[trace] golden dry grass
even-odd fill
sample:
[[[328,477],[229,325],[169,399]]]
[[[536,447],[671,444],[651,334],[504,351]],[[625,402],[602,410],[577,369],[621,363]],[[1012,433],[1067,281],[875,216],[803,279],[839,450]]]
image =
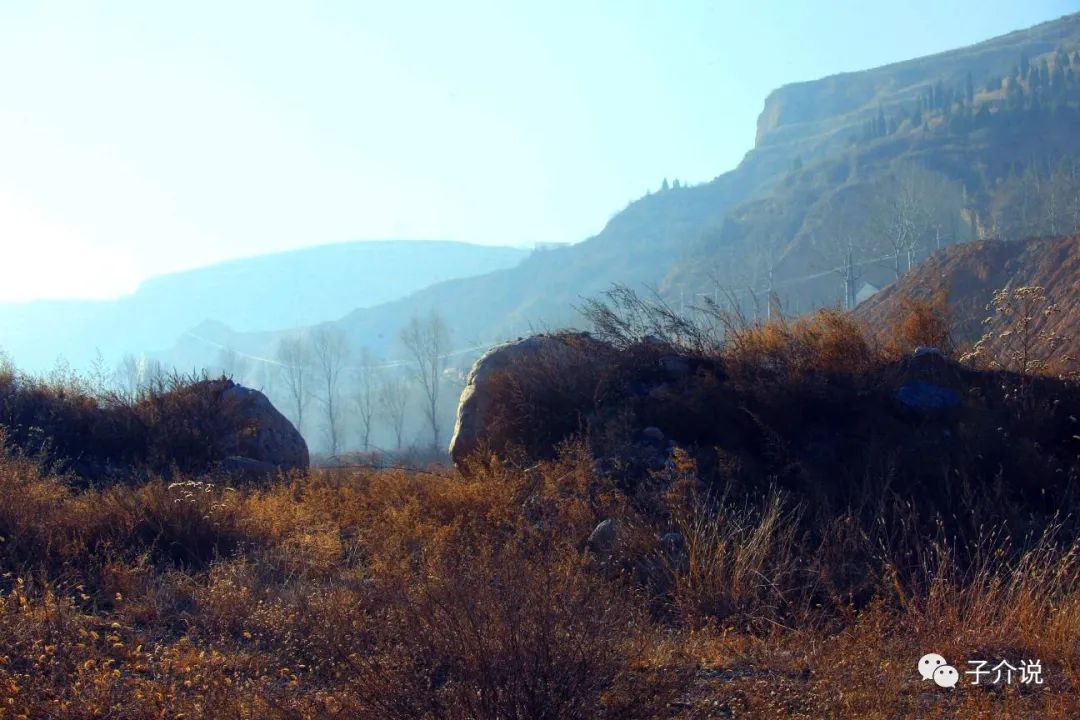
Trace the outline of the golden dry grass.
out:
[[[895,717],[1075,718],[1078,706],[1076,646],[1080,639],[1080,566],[1076,549],[1050,533],[1015,552],[1002,537],[989,537],[975,559],[961,562],[948,543],[926,543],[917,564],[869,563],[860,570],[876,574],[874,599],[861,607],[825,592],[819,566],[844,556],[851,537],[814,547],[802,542],[796,518],[778,493],[756,508],[696,497],[692,463],[682,466],[666,502],[671,514],[650,518],[634,511],[580,453],[571,452],[527,471],[495,467],[466,478],[448,472],[442,479],[396,471],[316,472],[259,489],[228,489],[191,482],[74,491],[17,455],[0,459],[3,592],[0,596],[0,717],[502,718]],[[930,689],[914,673],[917,657],[931,649],[952,658],[1039,658],[1047,683],[1039,687]],[[582,548],[596,522],[610,516],[630,530],[611,557],[595,557]],[[674,527],[685,537],[685,560],[668,556],[656,537]]]
[[[556,457],[526,466],[491,457],[464,475],[452,470],[315,470],[256,487],[228,488],[201,476],[87,488],[8,447],[0,456],[0,718],[355,718],[483,720],[550,718],[1074,718],[1080,716],[1080,556],[1075,521],[1038,506],[1005,506],[1000,485],[1018,478],[969,478],[985,446],[932,459],[965,464],[938,468],[965,493],[968,481],[983,480],[986,496],[963,505],[961,518],[947,516],[955,507],[910,502],[900,487],[881,486],[891,456],[844,458],[845,502],[776,489],[739,495],[740,457],[722,453],[707,471],[683,448],[638,485],[598,466],[591,447],[565,443]],[[851,317],[833,312],[741,330],[721,358],[744,402],[763,397],[783,410],[800,393],[822,393],[821,376],[871,385],[880,366],[941,334],[934,308],[919,305],[893,346],[875,344]],[[965,659],[1040,659],[1046,684],[939,688],[918,678],[916,662],[934,650],[964,669]],[[619,531],[609,548],[586,547],[591,531],[604,519],[615,519]],[[1040,436],[1016,441],[1018,450],[1043,453]],[[1076,476],[1063,480],[1062,498],[1072,497]],[[1035,422],[1008,411],[1001,422]],[[677,412],[707,414],[688,404]]]

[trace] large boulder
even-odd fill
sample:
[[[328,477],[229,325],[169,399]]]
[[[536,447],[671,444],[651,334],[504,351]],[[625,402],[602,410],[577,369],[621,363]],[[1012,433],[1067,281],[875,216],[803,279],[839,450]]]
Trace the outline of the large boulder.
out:
[[[905,359],[899,366],[901,377],[893,396],[901,407],[911,413],[923,415],[937,413],[959,407],[962,403],[961,388],[963,384],[960,369],[935,348],[918,347],[910,358]]]
[[[543,451],[579,428],[583,419],[579,414],[587,410],[599,378],[612,347],[584,333],[559,333],[532,336],[492,348],[474,364],[460,399],[455,426],[449,449],[452,460],[459,468],[464,469],[464,461],[478,451],[500,452],[514,446],[530,451]]]
[[[226,456],[225,468],[244,469],[249,472],[254,468],[282,471],[307,468],[309,464],[309,452],[304,438],[288,419],[278,411],[263,393],[226,380],[220,396],[224,412],[229,419],[225,436],[219,439],[221,449]]]

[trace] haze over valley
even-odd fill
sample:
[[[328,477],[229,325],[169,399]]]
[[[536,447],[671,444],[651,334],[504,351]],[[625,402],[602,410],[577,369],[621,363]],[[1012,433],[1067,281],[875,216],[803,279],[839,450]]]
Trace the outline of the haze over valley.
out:
[[[793,316],[830,306],[854,307],[942,248],[982,238],[1016,239],[1072,233],[1080,226],[1080,133],[1080,16],[1071,15],[962,48],[872,69],[787,85],[769,94],[758,118],[756,143],[735,169],[698,184],[668,178],[612,216],[600,232],[577,243],[540,243],[532,249],[429,242],[369,242],[332,245],[226,262],[146,281],[134,294],[112,301],[40,301],[0,304],[4,347],[23,368],[46,373],[58,360],[83,369],[94,363],[131,386],[166,371],[224,373],[264,390],[282,406],[281,346],[318,330],[340,337],[345,373],[340,390],[347,436],[330,443],[338,449],[397,446],[385,418],[365,432],[358,431],[352,397],[368,365],[405,381],[410,357],[400,337],[408,323],[437,315],[447,335],[440,427],[450,428],[457,391],[471,363],[487,347],[537,330],[587,326],[578,309],[616,284],[654,293],[682,312],[711,300],[754,320],[778,313]],[[312,409],[303,431],[314,448],[324,448],[325,421]],[[414,406],[405,438],[419,440],[424,423]],[[320,405],[314,394],[300,404]]]

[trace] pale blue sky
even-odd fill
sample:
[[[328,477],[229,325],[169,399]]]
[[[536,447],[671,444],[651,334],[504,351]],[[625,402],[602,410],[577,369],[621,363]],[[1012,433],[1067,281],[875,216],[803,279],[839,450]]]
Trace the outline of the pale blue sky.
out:
[[[579,240],[598,231],[612,214],[668,176],[698,183],[731,169],[752,145],[756,118],[766,93],[782,84],[896,61],[977,41],[1080,9],[1076,0],[964,0],[953,2],[739,2],[600,0],[509,2],[67,2],[17,0],[0,5],[0,300],[122,294],[147,276],[221,260],[313,244],[373,238],[439,238],[505,244]]]

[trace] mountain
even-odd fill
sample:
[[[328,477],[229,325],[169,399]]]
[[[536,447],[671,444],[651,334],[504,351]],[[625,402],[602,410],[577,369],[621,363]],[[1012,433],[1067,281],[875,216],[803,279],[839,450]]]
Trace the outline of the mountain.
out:
[[[571,325],[580,321],[575,308],[583,299],[601,292],[617,282],[638,286],[658,286],[687,243],[685,239],[720,219],[726,209],[746,195],[735,174],[729,173],[711,182],[694,187],[651,194],[635,202],[613,217],[600,233],[578,244],[535,250],[518,265],[477,276],[441,282],[389,303],[354,310],[333,323],[344,330],[355,349],[364,346],[381,357],[400,357],[399,331],[410,319],[436,310],[448,320],[455,348],[480,346],[539,329]],[[206,344],[198,333],[184,335],[175,346],[160,355],[162,360],[180,367],[196,367],[222,344],[256,357],[271,357],[281,332],[235,333]]]
[[[879,68],[785,86],[770,94],[759,119],[756,144],[739,169],[746,181],[762,188],[750,201],[732,208],[721,223],[704,230],[666,277],[661,288],[670,295],[736,289],[743,307],[762,304],[771,293],[790,313],[842,302],[852,306],[860,286],[881,287],[940,247],[985,236],[1017,239],[1080,229],[1080,204],[1070,200],[1080,194],[1080,13],[957,50]]]
[[[937,254],[860,306],[855,312],[873,327],[887,327],[902,317],[907,298],[929,300],[943,294],[956,341],[962,345],[972,345],[989,329],[985,322],[996,290],[1041,287],[1046,298],[1035,303],[1031,331],[1035,356],[1073,364],[1072,371],[1080,369],[1080,318],[1076,310],[1080,305],[1080,239],[1079,235],[1014,242],[990,240],[952,247]],[[989,357],[1001,357],[1010,347],[1009,338],[1001,339],[996,325],[991,325],[986,350]],[[1057,312],[1044,312],[1049,307],[1057,307]]]
[[[1035,196],[1060,157],[1074,158],[1067,176],[1080,179],[1080,13],[968,47],[894,65],[786,86],[769,95],[759,121],[756,143],[737,168],[704,184],[649,193],[615,215],[599,233],[576,245],[533,253],[519,265],[479,276],[440,283],[384,305],[356,309],[336,322],[355,347],[366,346],[384,357],[398,357],[397,332],[409,318],[437,309],[449,322],[456,348],[463,349],[543,328],[577,324],[576,304],[616,283],[655,288],[674,305],[732,293],[745,311],[760,310],[771,289],[789,311],[801,312],[822,305],[833,305],[866,286],[876,290],[939,247],[990,234],[1025,236],[1043,232],[1032,219],[1043,216],[1036,206],[1054,199]],[[907,192],[936,207],[902,246],[882,247],[891,230],[875,223],[895,208],[859,209]],[[234,333],[226,342],[255,356],[271,353],[278,334]],[[205,345],[189,336],[162,357],[192,365],[209,350]],[[1008,214],[1022,195],[1029,210],[1021,217]],[[1080,204],[1061,223],[1080,223]]]
[[[310,325],[340,317],[357,308],[387,303],[438,282],[514,266],[529,254],[525,249],[439,241],[368,241],[326,245],[230,261],[149,279],[132,294],[112,301],[53,300],[0,304],[0,347],[12,354],[22,368],[40,370],[51,366],[60,354],[76,365],[88,363],[98,349],[110,360],[125,352],[137,353],[165,348],[196,324],[220,339],[233,331],[263,331]]]
[[[759,163],[777,168],[796,156],[808,162],[845,150],[852,134],[861,132],[866,122],[881,112],[887,117],[904,108],[911,110],[919,102],[930,83],[949,89],[963,86],[970,76],[973,91],[983,91],[987,82],[1006,75],[1025,59],[1030,63],[1059,50],[1070,53],[1080,48],[1080,14],[1075,14],[966,47],[864,71],[839,74],[817,80],[786,85],[769,94],[759,117],[754,152]]]

